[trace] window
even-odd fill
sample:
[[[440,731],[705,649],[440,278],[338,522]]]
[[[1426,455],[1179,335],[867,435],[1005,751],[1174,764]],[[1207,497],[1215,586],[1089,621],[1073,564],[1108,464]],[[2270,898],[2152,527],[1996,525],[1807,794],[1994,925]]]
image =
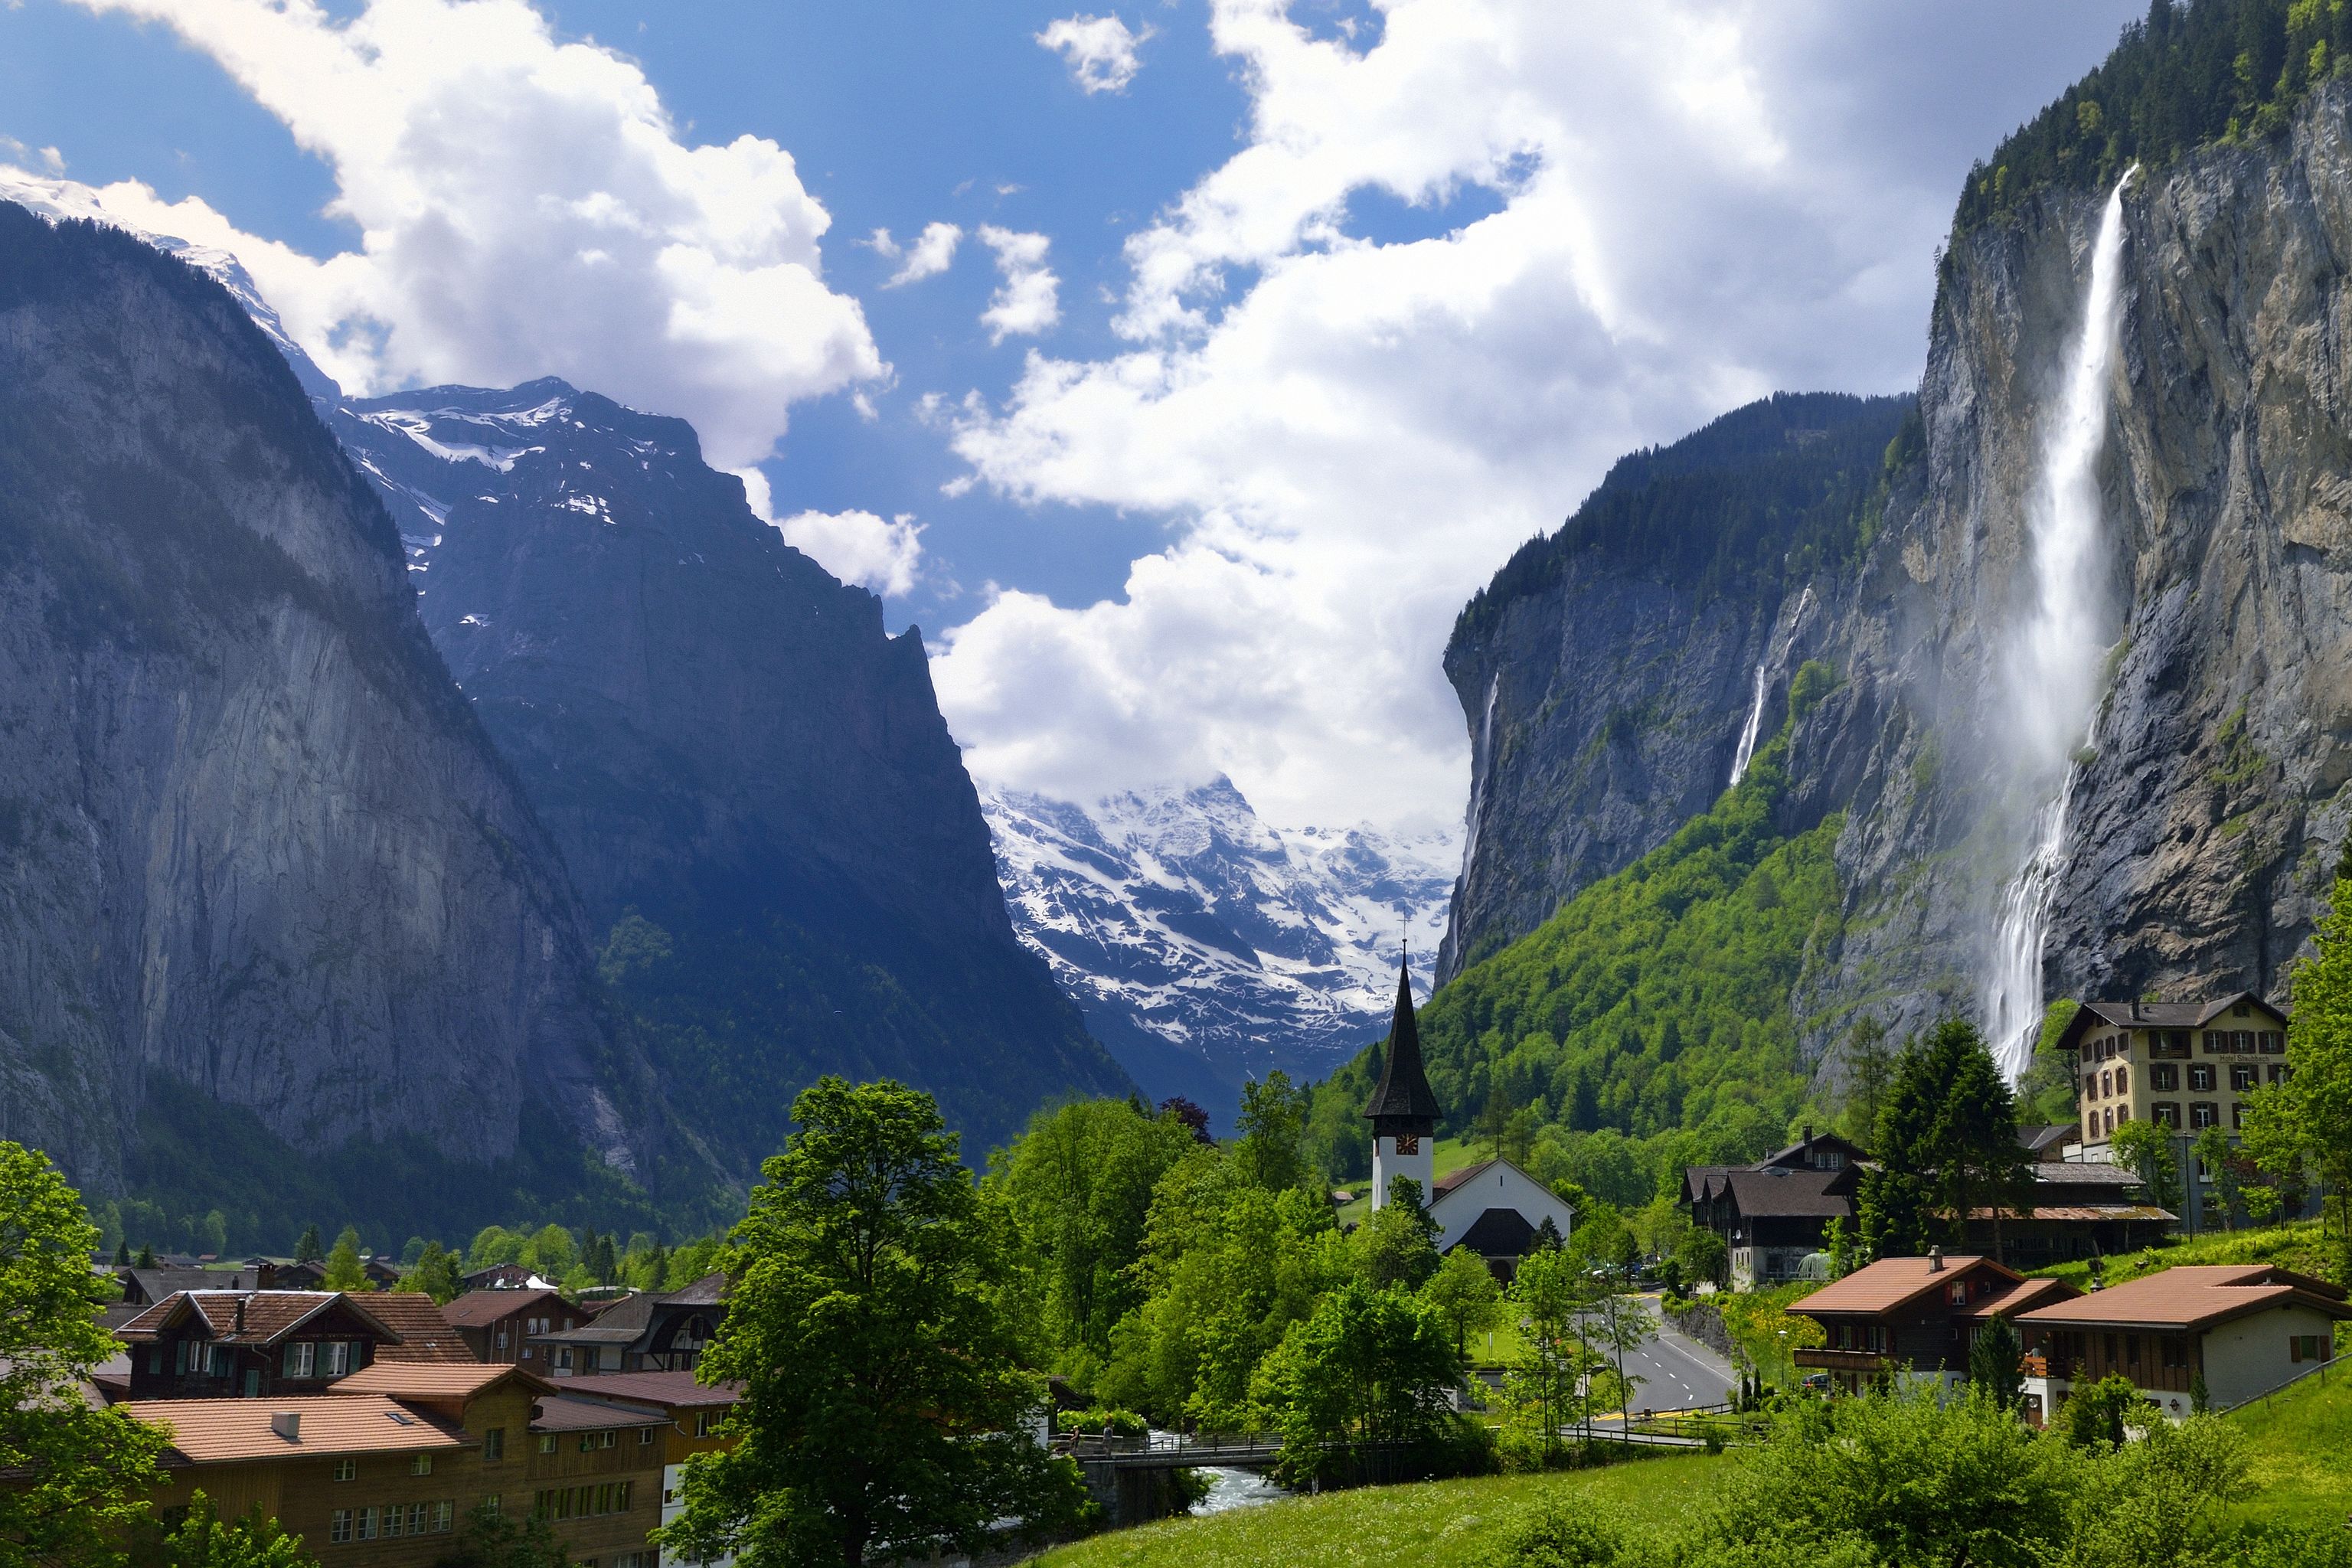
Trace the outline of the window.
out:
[[[1825,1170],[1841,1170],[1844,1163],[1842,1152],[1834,1151],[1823,1151],[1818,1157],[1818,1168]]]
[[[2099,1118],[2096,1110],[2086,1113],[2085,1123],[2085,1139],[2096,1139],[2099,1130]]]
[[[388,1539],[396,1538],[405,1534],[403,1505],[395,1503],[384,1507],[382,1510],[382,1537]]]
[[[188,1356],[189,1345],[185,1340],[173,1342],[174,1358],[173,1371],[175,1375],[184,1375],[188,1370]]]
[[[558,1440],[553,1434],[541,1436],[539,1450],[541,1455],[551,1455],[557,1451]]]
[[[486,1430],[483,1438],[483,1458],[485,1462],[498,1462],[503,1459],[504,1427],[493,1427]]]
[[[593,1452],[596,1446],[596,1435],[591,1432],[582,1434],[579,1445],[580,1451],[583,1453]]]
[[[374,1507],[365,1507],[355,1510],[356,1516],[356,1539],[362,1541],[376,1539],[379,1532],[379,1510]]]
[[[2151,1066],[2149,1086],[2152,1090],[2159,1092],[2168,1092],[2177,1091],[2179,1088],[2179,1071],[2177,1066],[2168,1063]]]
[[[494,1512],[500,1510],[502,1500],[501,1494],[493,1492],[485,1495],[481,1500],[481,1506]]]
[[[2251,1054],[2253,1050],[2253,1036],[2252,1031],[2240,1030],[2232,1032],[2232,1050],[2234,1054]]]
[[[2103,1128],[2104,1133],[2112,1134],[2115,1125],[2115,1110],[2110,1108],[2102,1112]]]
[[[2252,1063],[2232,1063],[2230,1069],[2230,1081],[2232,1091],[2243,1092],[2250,1091],[2258,1086],[2259,1073],[2257,1065]]]
[[[2273,1085],[2284,1081],[2284,1071],[2282,1064],[2269,1064],[2266,1072],[2266,1081]]]
[[[2097,1079],[2095,1073],[2085,1073],[2083,1078],[2082,1088],[2083,1096],[2086,1099],[2095,1099],[2097,1095]]]
[[[2190,1067],[2189,1074],[2189,1088],[2191,1092],[2212,1092],[2216,1089],[2217,1076],[2214,1067],[2207,1063],[2197,1063]]]
[[[632,1482],[625,1480],[615,1484],[614,1488],[614,1510],[620,1512],[630,1511]]]
[[[2120,1096],[2127,1096],[2129,1092],[2129,1070],[2127,1067],[2119,1067],[2116,1071],[2116,1092]]]
[[[2242,1018],[2250,1016],[2250,1004],[2240,1002],[2233,1008],[2233,1016]]]
[[[509,1331],[501,1326],[497,1332],[495,1342],[495,1349],[503,1350],[508,1347]]]
[[[558,1347],[555,1352],[555,1365],[559,1370],[569,1371],[572,1366],[572,1352],[570,1347]]]
[[[724,1412],[713,1410],[697,1411],[693,1434],[697,1438],[709,1437],[716,1434],[724,1417]]]
[[[430,1528],[433,1533],[449,1533],[453,1528],[454,1515],[454,1500],[443,1500],[431,1504]],[[486,1500],[494,1510],[497,1505],[497,1494],[491,1494]]]
[[[2177,1336],[2165,1336],[2160,1341],[2162,1363],[2168,1370],[2185,1369],[2189,1363],[2187,1342]]]
[[[2202,1045],[2205,1055],[2226,1054],[2228,1049],[2227,1036],[2223,1032],[2208,1030],[2202,1033]]]
[[[2219,1120],[2217,1105],[2211,1102],[2191,1102],[2189,1109],[2191,1129],[2200,1130],[2216,1125]]]
[[[353,1540],[354,1510],[348,1509],[339,1509],[332,1511],[331,1518],[330,1541],[341,1544]]]
[[[2112,1070],[2101,1074],[2100,1098],[2111,1098],[2116,1091],[2116,1076]]]
[[[2191,1053],[2191,1037],[2189,1031],[2170,1031],[2166,1037],[2165,1054],[2179,1058],[2188,1058]]]
[[[640,1430],[639,1447],[650,1447],[656,1442],[657,1435],[657,1429],[653,1427],[646,1427]]]
[[[2127,1104],[2116,1108],[2116,1114],[2118,1123],[2128,1123],[2131,1119],[2131,1108]]]
[[[2242,1126],[2242,1115],[2244,1108],[2242,1102],[2231,1102],[2230,1109],[2230,1122],[2232,1130],[2241,1130]]]
[[[2261,1031],[2258,1039],[2258,1051],[2263,1054],[2276,1055],[2283,1054],[2284,1049],[2284,1037],[2282,1031]]]
[[[2290,1361],[2296,1363],[2332,1361],[2332,1336],[2317,1334],[2290,1336]]]
[[[433,1469],[433,1458],[431,1455],[420,1453],[412,1457],[410,1472],[412,1476],[429,1476]]]
[[[600,1447],[610,1449],[617,1445],[617,1429],[606,1429],[600,1434]]]
[[[2151,1109],[2154,1121],[2162,1127],[2177,1130],[2180,1125],[2180,1108],[2177,1101],[2160,1101],[2152,1105]]]
[[[347,1458],[335,1460],[332,1479],[338,1482],[349,1481],[355,1479],[356,1464],[354,1459]]]
[[[351,1342],[338,1341],[326,1343],[326,1369],[324,1374],[329,1377],[339,1377],[348,1374],[352,1369],[352,1345]]]
[[[2136,1333],[2128,1333],[2124,1336],[2125,1358],[2126,1363],[2136,1369],[2140,1363],[2140,1336]]]

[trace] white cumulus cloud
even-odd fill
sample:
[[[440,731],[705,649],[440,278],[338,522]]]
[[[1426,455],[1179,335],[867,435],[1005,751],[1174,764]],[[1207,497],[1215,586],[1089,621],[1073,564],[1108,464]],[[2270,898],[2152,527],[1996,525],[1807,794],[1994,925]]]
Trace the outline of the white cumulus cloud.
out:
[[[992,342],[1000,344],[1007,336],[1034,334],[1051,329],[1060,319],[1057,276],[1045,265],[1051,243],[1045,234],[1015,232],[996,226],[982,226],[977,237],[994,252],[1002,281],[980,320],[991,329]]]
[[[818,244],[831,219],[776,142],[745,134],[723,145],[688,143],[636,64],[593,44],[561,43],[526,0],[371,0],[343,21],[312,0],[77,0],[88,9],[165,23],[217,62],[332,171],[338,193],[328,211],[359,230],[355,247],[320,258],[248,235],[198,198],[169,205],[134,181],[97,193],[123,222],[234,252],[321,367],[358,392],[442,380],[501,385],[545,374],[693,421],[716,461],[731,468],[765,457],[784,434],[790,405],[885,374],[858,303],[825,286]]]
[[[883,287],[894,288],[939,275],[949,268],[964,233],[959,225],[936,220],[926,226],[914,241],[902,247],[891,242],[887,229],[876,230],[876,249],[887,258],[903,261]]]
[[[760,469],[749,468],[737,471],[745,487],[747,500],[756,515],[776,526],[788,543],[806,553],[838,578],[887,595],[905,595],[914,586],[922,555],[921,527],[909,513],[887,520],[871,511],[856,509],[832,513],[809,510],[783,518],[773,517],[771,482]]]
[[[1682,433],[1774,388],[1895,391],[1916,380],[1937,244],[1968,161],[2098,58],[2124,12],[2063,16],[2009,0],[1956,12],[1689,0],[1603,8],[1538,0],[1391,0],[1370,47],[1311,32],[1281,0],[1213,0],[1211,37],[1251,96],[1245,143],[1129,239],[1118,352],[1090,360],[1033,355],[1010,397],[936,404],[972,481],[1026,503],[1106,506],[1165,517],[1175,542],[1134,563],[1120,597],[1075,608],[1010,592],[945,636],[934,679],[971,769],[986,782],[1076,798],[1226,773],[1273,821],[1440,821],[1458,811],[1467,782],[1463,720],[1440,663],[1459,607],[1524,539],[1554,527],[1622,451]],[[1362,193],[1416,218],[1404,238],[1370,236],[1351,210]],[[2026,45],[2071,26],[2082,38],[2037,50]]]
[[[1039,45],[1062,56],[1075,82],[1087,94],[1123,91],[1140,68],[1139,47],[1155,33],[1148,24],[1139,32],[1131,31],[1117,15],[1100,16],[1080,14],[1054,21],[1034,37]]]

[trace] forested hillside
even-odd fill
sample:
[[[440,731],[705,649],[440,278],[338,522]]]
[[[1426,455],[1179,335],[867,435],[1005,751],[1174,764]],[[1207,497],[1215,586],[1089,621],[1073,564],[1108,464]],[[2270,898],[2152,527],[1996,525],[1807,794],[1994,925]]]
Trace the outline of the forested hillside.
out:
[[[2313,86],[2341,70],[2352,39],[2352,8],[2336,0],[2196,0],[2178,7],[2169,0],[2153,0],[2146,21],[2129,26],[2107,59],[2000,144],[1989,161],[1972,169],[1955,217],[1957,233],[2012,216],[2035,191],[2055,184],[2101,190],[2135,162],[2153,171],[2209,142],[2263,141],[2284,132],[2297,105]]]
[[[1483,1131],[1548,1179],[1566,1177],[1617,1204],[1640,1204],[1680,1163],[1759,1155],[1781,1141],[1808,1097],[1790,996],[1811,946],[1821,942],[1839,921],[1839,889],[1831,856],[1842,816],[1790,836],[1778,829],[1790,728],[1835,682],[1825,665],[1800,670],[1781,733],[1759,751],[1743,782],[1641,861],[1585,889],[1536,931],[1462,973],[1420,1013],[1428,1073],[1454,1135]],[[1370,1162],[1360,1110],[1381,1069],[1382,1048],[1375,1046],[1316,1089],[1309,1119],[1314,1149],[1334,1177],[1360,1175]]]

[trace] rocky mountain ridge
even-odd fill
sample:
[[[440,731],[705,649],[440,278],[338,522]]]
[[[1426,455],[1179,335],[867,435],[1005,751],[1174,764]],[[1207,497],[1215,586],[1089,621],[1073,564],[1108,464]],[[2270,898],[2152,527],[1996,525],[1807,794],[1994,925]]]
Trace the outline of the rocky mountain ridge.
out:
[[[1015,926],[1086,1010],[1090,1026],[1154,1098],[1181,1093],[1209,1110],[1221,1128],[1230,1126],[1241,1083],[1277,1068],[1298,1079],[1322,1077],[1383,1029],[1392,1003],[1397,949],[1409,942],[1417,985],[1425,993],[1459,848],[1450,834],[1395,838],[1367,828],[1282,832],[1265,823],[1228,779],[1201,786],[1120,795],[1083,805],[1021,792],[992,790],[982,796]]]
[[[2042,947],[2043,994],[2209,994],[2244,987],[2278,995],[2329,889],[2352,816],[2352,432],[2338,341],[2352,301],[2352,83],[2317,85],[2274,138],[2207,148],[2138,175],[2126,192],[2120,340],[2109,380],[2098,505],[2105,523],[2096,595],[2110,606],[2097,714],[2067,786],[2068,821]],[[1474,738],[1486,733],[1465,889],[1507,888],[1531,876],[1515,846],[1567,841],[1596,815],[1586,797],[1541,789],[1543,759],[1579,756],[1605,714],[1663,705],[1668,720],[1640,743],[1682,760],[1622,789],[1623,850],[1636,853],[1716,777],[1743,726],[1759,663],[1771,689],[1804,658],[1824,660],[1838,682],[1792,734],[1785,825],[1793,832],[1840,808],[1841,917],[1809,942],[1794,999],[1811,1061],[1832,1077],[1850,1025],[1866,1015],[1901,1032],[1941,1010],[1982,1012],[1995,908],[2020,867],[2032,801],[2008,784],[2013,697],[2003,685],[2003,648],[2032,603],[2032,519],[2051,443],[2047,415],[2063,359],[2081,330],[2092,242],[2106,192],[2053,185],[1957,237],[1942,261],[1915,446],[1891,451],[1873,523],[1845,556],[1696,610],[1666,602],[1654,574],[1604,560],[1569,573],[1448,654]],[[1633,658],[1622,635],[1578,652],[1578,627],[1673,627],[1664,662]],[[1465,953],[1524,914],[1468,918],[1458,900],[1448,952]],[[1537,902],[1573,890],[1574,870],[1539,884]],[[1573,710],[1543,705],[1566,688],[1587,693]]]
[[[423,1140],[479,1163],[515,1158],[537,1119],[619,1175],[648,1176],[666,1142],[661,1100],[632,1037],[601,1009],[588,930],[556,850],[423,636],[390,523],[316,419],[286,362],[233,300],[209,280],[121,233],[0,209],[0,945],[9,954],[0,989],[0,1134],[39,1143],[96,1195],[139,1181],[142,1125],[152,1112],[246,1119],[285,1151]]]

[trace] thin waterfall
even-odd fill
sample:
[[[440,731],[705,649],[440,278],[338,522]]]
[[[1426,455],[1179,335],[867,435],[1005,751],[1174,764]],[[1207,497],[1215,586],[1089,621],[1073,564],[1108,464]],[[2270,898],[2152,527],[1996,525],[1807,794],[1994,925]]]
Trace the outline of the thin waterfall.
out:
[[[1493,770],[1492,731],[1499,688],[1499,670],[1492,674],[1484,710],[1477,750],[1474,756],[1474,777],[1472,793],[1468,806],[1461,880],[1466,879],[1475,863],[1482,823],[1485,786]]]
[[[1774,658],[1769,645],[1756,670],[1750,708],[1738,745],[1727,787],[1738,787],[1749,765],[1759,740],[1768,689],[1768,673]],[[1790,630],[1780,649],[1780,658],[1786,659],[1812,595],[1810,584],[1803,590],[1790,623]]]
[[[1760,659],[1755,672],[1752,701],[1738,742],[1729,779],[1729,787],[1738,787],[1750,763],[1759,735],[1765,701],[1769,655]]]
[[[2123,192],[2137,165],[2120,179],[2106,202],[2095,240],[2081,332],[2069,356],[2060,398],[2043,429],[2043,471],[2027,517],[2034,594],[2032,610],[2011,642],[2006,673],[2008,700],[1996,718],[2012,742],[2017,792],[2039,802],[2029,823],[2026,857],[2000,900],[1982,1008],[1990,1042],[2006,1076],[2015,1083],[2030,1063],[2042,1016],[2042,959],[2050,908],[2063,862],[2074,754],[2090,738],[2106,643],[2108,547],[2097,473],[2109,423],[2111,375],[2122,309]]]

